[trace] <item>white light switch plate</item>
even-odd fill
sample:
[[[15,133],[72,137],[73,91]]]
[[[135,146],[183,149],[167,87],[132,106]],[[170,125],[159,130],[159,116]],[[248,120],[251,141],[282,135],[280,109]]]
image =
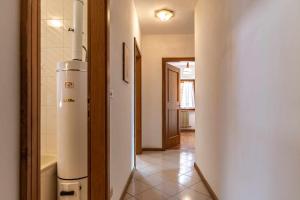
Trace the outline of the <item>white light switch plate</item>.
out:
[[[110,88],[109,95],[110,99],[113,99],[114,97],[114,91],[111,89]]]

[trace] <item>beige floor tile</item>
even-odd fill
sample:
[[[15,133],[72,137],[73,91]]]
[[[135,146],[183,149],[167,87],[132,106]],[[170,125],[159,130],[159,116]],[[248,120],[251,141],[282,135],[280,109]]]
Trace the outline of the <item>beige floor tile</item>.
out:
[[[156,174],[152,175],[144,177],[137,177],[136,179],[142,182],[152,186],[158,185],[162,183],[164,179],[160,176]]]
[[[180,200],[207,200],[210,198],[208,197],[207,196],[202,194],[190,189],[187,189],[177,195],[176,197]]]
[[[166,181],[160,184],[155,186],[155,188],[168,195],[169,196],[173,196],[178,193],[179,193],[185,189],[186,187],[177,183],[172,182],[168,181]]]
[[[193,171],[193,168],[192,167],[180,166],[179,170],[179,174],[183,174],[182,175],[187,173]]]
[[[193,177],[198,177],[199,176],[196,170],[194,169],[184,174],[185,175]]]
[[[168,200],[181,200],[175,196],[168,198]]]
[[[188,167],[194,167],[194,161],[190,161],[182,160],[180,163],[180,165]]]
[[[140,172],[136,170],[133,176],[134,179],[141,179],[147,176],[140,173]]]
[[[143,168],[139,170],[137,170],[141,175],[146,176],[148,176],[156,173],[160,170],[156,167],[153,167],[149,166],[144,168]]]
[[[159,200],[163,199],[176,200],[211,200],[208,193],[202,183],[199,176],[194,168],[194,164],[195,154],[194,150],[170,150],[163,152],[145,152],[141,155],[137,157],[137,168],[132,181],[128,189],[128,193],[132,196],[127,200],[132,200],[136,199],[141,200]]]
[[[172,181],[175,181],[182,185],[187,186],[187,187],[190,186],[194,185],[200,182],[200,178],[196,177],[193,177],[185,175],[180,175],[182,176],[178,176],[177,178],[172,179]]]
[[[168,198],[168,196],[163,193],[162,192],[158,190],[153,188],[153,189],[148,190],[138,195],[135,196],[140,200],[164,200]]]
[[[133,179],[128,188],[127,193],[129,193],[129,194],[134,196],[147,190],[151,188],[152,186],[149,185],[140,181]]]
[[[199,183],[194,185],[189,188],[192,189],[196,191],[204,194],[208,196],[210,195],[205,185],[203,185],[205,184],[201,182]]]
[[[123,200],[127,200],[133,198],[133,196],[127,193],[124,198]]]

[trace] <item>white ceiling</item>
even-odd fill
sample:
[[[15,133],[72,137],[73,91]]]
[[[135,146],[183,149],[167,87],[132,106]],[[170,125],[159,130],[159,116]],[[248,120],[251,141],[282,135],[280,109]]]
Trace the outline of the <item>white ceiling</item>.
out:
[[[191,68],[195,68],[195,62],[193,61],[182,61],[178,62],[169,62],[167,63],[178,68],[182,69],[187,67],[187,63],[189,63],[189,67]]]
[[[142,32],[144,34],[194,34],[194,8],[197,0],[135,0],[136,7],[138,14],[141,26]],[[155,17],[155,11],[161,9],[165,9],[163,8],[170,9],[175,11],[175,16],[170,21],[166,22],[162,22]]]
[[[176,67],[180,69],[181,77],[179,77],[183,80],[184,79],[195,79],[195,62],[187,61],[181,61],[179,62],[168,62],[168,64],[169,64]],[[187,67],[187,63],[189,63],[189,69],[185,68]]]

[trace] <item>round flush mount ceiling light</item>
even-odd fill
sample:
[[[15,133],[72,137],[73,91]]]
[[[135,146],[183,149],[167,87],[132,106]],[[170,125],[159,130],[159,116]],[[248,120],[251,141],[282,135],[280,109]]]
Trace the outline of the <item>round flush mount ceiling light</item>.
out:
[[[163,9],[155,11],[155,16],[163,22],[169,21],[172,17],[174,17],[175,14],[174,11],[167,9]]]

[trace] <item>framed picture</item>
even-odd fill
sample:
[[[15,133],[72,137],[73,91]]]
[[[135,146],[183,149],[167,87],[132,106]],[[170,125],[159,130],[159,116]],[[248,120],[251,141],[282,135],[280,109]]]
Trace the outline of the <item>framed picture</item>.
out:
[[[123,81],[127,83],[128,85],[129,81],[129,75],[130,77],[129,70],[129,52],[128,47],[127,47],[125,42],[124,41],[122,46],[123,50]]]

